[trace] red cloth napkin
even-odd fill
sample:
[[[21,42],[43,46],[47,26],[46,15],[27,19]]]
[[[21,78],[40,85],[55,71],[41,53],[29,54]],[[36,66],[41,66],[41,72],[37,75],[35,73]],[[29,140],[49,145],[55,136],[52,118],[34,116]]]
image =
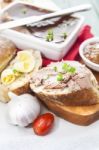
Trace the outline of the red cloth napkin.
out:
[[[91,27],[89,25],[85,25],[87,26],[84,26],[80,33],[80,34],[75,43],[70,50],[66,55],[67,56],[64,56],[63,60],[79,60],[79,47],[82,42],[87,39],[93,37],[93,34],[91,32]],[[51,63],[52,62],[54,62],[52,60],[45,58],[43,58],[43,66],[45,66]]]

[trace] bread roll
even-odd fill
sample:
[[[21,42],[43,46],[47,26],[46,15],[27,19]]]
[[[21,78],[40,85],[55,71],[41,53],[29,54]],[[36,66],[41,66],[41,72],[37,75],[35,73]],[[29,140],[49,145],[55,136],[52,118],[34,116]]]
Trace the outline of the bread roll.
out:
[[[2,72],[2,71],[8,64],[14,56],[16,53],[17,49],[13,42],[3,37],[0,37],[0,72]]]
[[[38,71],[38,70],[42,65],[42,60],[41,55],[39,51],[32,50],[28,50],[31,51],[34,58],[34,63],[35,61],[34,65],[34,69],[30,72],[26,73],[24,73],[20,76],[13,82],[10,84],[6,85],[5,86],[2,82],[0,77],[0,101],[5,102],[5,103],[9,101],[10,99],[8,95],[9,90],[10,91],[13,92],[18,95],[25,93],[30,93],[31,91],[29,84],[29,82],[34,73]],[[14,65],[17,61],[17,56],[13,59],[12,60],[6,68],[7,69],[9,69],[13,67],[13,63]]]

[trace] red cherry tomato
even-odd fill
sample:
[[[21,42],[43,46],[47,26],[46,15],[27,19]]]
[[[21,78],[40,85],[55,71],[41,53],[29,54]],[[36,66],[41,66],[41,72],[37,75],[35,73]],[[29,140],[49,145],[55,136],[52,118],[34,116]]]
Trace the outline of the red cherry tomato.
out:
[[[46,135],[51,129],[53,125],[54,121],[54,115],[50,113],[45,113],[47,114],[44,114],[40,116],[33,122],[33,126],[34,132],[38,135]]]

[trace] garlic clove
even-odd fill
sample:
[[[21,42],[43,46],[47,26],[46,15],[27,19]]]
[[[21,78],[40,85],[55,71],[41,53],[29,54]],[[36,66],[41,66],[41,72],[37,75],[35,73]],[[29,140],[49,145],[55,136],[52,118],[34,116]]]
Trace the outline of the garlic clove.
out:
[[[11,92],[9,92],[9,97],[10,95],[11,100],[8,104],[8,113],[10,120],[11,123],[15,125],[24,126],[22,127],[27,126],[34,121],[39,114],[40,112],[40,105],[36,97],[33,96],[29,94],[23,94],[19,96],[18,96]]]

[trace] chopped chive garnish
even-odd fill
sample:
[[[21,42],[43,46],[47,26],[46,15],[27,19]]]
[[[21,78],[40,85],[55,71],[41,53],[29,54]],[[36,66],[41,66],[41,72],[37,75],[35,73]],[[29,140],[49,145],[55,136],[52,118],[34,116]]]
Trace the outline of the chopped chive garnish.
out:
[[[54,67],[54,71],[57,72],[58,70],[58,69],[55,65]]]
[[[62,81],[63,80],[63,76],[60,72],[57,76],[57,81]]]
[[[70,64],[64,63],[62,67],[62,68],[65,72],[74,73],[76,72],[76,68],[69,65]]]
[[[62,66],[62,68],[64,71],[68,71],[69,65],[66,63],[65,62]]]
[[[76,72],[76,68],[72,67],[69,69],[69,72],[74,73]]]
[[[48,35],[53,35],[53,31],[52,30],[48,30]]]
[[[18,71],[15,69],[13,69],[13,73],[17,73]]]
[[[20,76],[24,73],[18,71],[15,69],[13,69],[13,74],[14,72],[15,76]]]
[[[65,31],[63,34],[64,39],[68,38],[67,37],[67,33]]]
[[[48,30],[47,36],[46,37],[46,41],[51,42],[49,41],[53,41],[54,37],[53,32],[52,30]]]
[[[53,36],[51,35],[47,35],[46,37],[46,41],[51,42],[49,41],[53,41]]]

